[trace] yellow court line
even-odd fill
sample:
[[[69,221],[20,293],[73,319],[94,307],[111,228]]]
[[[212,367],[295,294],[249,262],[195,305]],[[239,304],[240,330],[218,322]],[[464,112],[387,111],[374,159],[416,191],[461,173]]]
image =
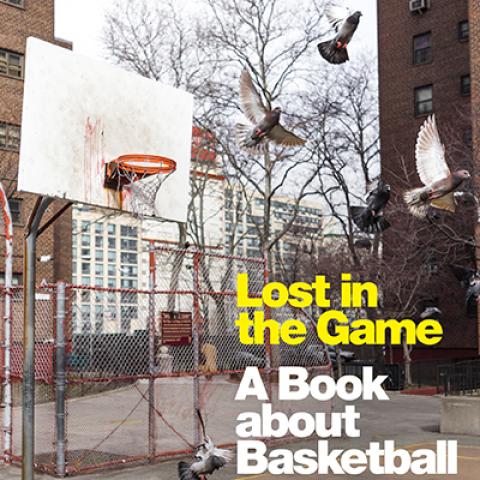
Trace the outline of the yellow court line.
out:
[[[435,446],[435,443],[429,442],[423,442],[425,443],[412,444],[401,447],[398,447],[406,450],[408,449],[420,447],[425,446]],[[480,446],[476,445],[470,445],[458,444],[458,449],[462,448],[469,449],[480,449]],[[448,439],[444,439],[447,440],[448,442]]]
[[[265,473],[261,474],[253,475],[242,477],[238,477],[235,479],[233,480],[249,480],[261,478],[270,475],[269,473]]]

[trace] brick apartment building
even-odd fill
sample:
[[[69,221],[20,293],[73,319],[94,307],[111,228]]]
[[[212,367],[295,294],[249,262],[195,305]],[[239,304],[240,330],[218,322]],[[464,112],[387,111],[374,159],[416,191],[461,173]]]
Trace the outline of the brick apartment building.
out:
[[[18,169],[23,90],[24,58],[27,37],[34,36],[70,49],[72,44],[56,40],[54,36],[54,0],[0,0],[0,178],[9,196],[14,224],[14,282],[21,285],[23,276],[23,247],[24,229],[35,201],[35,196],[16,192],[16,181]],[[71,213],[68,209],[54,224],[43,233],[39,239],[37,250],[38,257],[44,256],[43,261],[37,264],[38,280],[44,279],[50,282],[61,279],[70,280],[71,276]],[[46,219],[60,207],[60,202],[56,201],[46,214]],[[0,247],[2,258],[0,262],[0,276],[4,278],[3,248]]]
[[[453,142],[457,148],[447,148],[447,157],[454,168],[468,168],[472,173],[472,138],[478,140],[472,129],[471,104],[480,106],[480,90],[478,83],[480,76],[480,6],[477,0],[470,0],[471,10],[469,14],[469,0],[428,0],[413,2],[405,0],[378,1],[380,121],[382,171],[386,181],[390,183],[395,194],[401,194],[407,186],[401,180],[401,159],[413,172],[415,144],[419,128],[430,113],[435,113],[441,134],[446,143]],[[464,303],[465,293],[444,263],[432,276],[422,298],[418,298],[418,305],[428,302],[441,308],[445,335],[439,347],[432,350],[415,347],[412,360],[470,357],[478,355],[478,336],[477,319],[466,315]],[[442,215],[450,227],[466,236],[473,236],[475,225],[475,210],[471,207],[462,208],[456,215]],[[462,245],[456,252],[456,262],[473,267],[473,251]],[[392,255],[390,247],[396,240],[387,230],[385,240],[385,256]],[[411,187],[420,186],[418,176],[411,174]],[[471,96],[471,77],[475,86]],[[470,52],[472,52],[472,69],[470,63]],[[397,359],[401,358],[401,352],[397,352]]]
[[[477,186],[477,192],[480,184],[480,170],[478,167],[480,164],[480,3],[476,0],[469,0],[469,11],[471,27],[470,30],[471,71],[472,85],[472,101],[473,145],[474,149],[473,158],[474,164],[477,168],[475,170],[475,183]],[[475,236],[477,245],[480,244],[480,224],[477,217],[476,234]],[[477,269],[480,265],[480,250],[477,249],[476,253]],[[480,336],[479,334],[478,347],[480,353]],[[480,332],[480,321],[478,331]]]

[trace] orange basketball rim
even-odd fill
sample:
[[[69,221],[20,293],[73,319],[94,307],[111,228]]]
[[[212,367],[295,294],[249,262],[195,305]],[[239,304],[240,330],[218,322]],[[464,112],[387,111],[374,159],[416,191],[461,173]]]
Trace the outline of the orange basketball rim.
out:
[[[172,159],[166,157],[146,154],[125,154],[111,161],[106,164],[105,186],[114,189],[118,189],[125,185],[152,175],[173,173],[176,169],[176,162]]]

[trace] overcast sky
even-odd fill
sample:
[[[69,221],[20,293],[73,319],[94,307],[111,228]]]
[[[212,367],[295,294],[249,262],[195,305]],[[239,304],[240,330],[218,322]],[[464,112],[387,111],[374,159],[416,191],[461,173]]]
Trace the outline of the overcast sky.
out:
[[[106,54],[103,48],[101,38],[105,12],[114,4],[114,0],[55,0],[56,13],[55,24],[56,36],[73,42],[75,52],[98,58],[105,58]],[[358,33],[356,44],[352,46],[352,53],[354,49],[376,51],[376,0],[347,0],[347,4],[353,8],[359,9],[364,13]],[[281,0],[285,1],[296,1],[294,0]]]

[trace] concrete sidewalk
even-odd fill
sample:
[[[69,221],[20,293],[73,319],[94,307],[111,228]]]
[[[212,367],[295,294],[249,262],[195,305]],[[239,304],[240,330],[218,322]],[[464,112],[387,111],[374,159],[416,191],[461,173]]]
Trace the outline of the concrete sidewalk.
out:
[[[394,440],[399,447],[410,449],[425,448],[432,448],[436,441],[442,439],[456,439],[459,444],[459,475],[448,477],[463,480],[478,480],[480,468],[480,438],[439,434],[440,414],[440,399],[435,397],[412,396],[389,392],[391,400],[387,402],[374,401],[355,403],[361,414],[359,425],[361,432],[361,439],[344,438],[330,440],[331,448],[364,448],[372,441]],[[118,480],[173,480],[177,478],[176,469],[177,461],[151,465],[147,465],[113,471],[85,475],[76,477],[82,480],[113,479]],[[241,478],[236,475],[234,463],[209,477],[213,480],[247,480],[251,478],[257,480],[274,480],[273,476],[267,474]],[[0,480],[21,480],[20,468],[11,467],[9,468],[0,468]],[[317,440],[300,441],[281,446],[295,450],[301,448],[315,448]],[[320,477],[316,476],[292,476],[293,479],[301,480]],[[36,480],[44,480],[53,478],[45,475],[37,475]],[[321,477],[329,480],[338,479],[338,476],[327,475]],[[378,477],[362,475],[362,480],[378,479]],[[404,480],[413,480],[413,476],[404,475]],[[440,477],[422,476],[427,479]],[[343,408],[337,404],[335,410]]]

